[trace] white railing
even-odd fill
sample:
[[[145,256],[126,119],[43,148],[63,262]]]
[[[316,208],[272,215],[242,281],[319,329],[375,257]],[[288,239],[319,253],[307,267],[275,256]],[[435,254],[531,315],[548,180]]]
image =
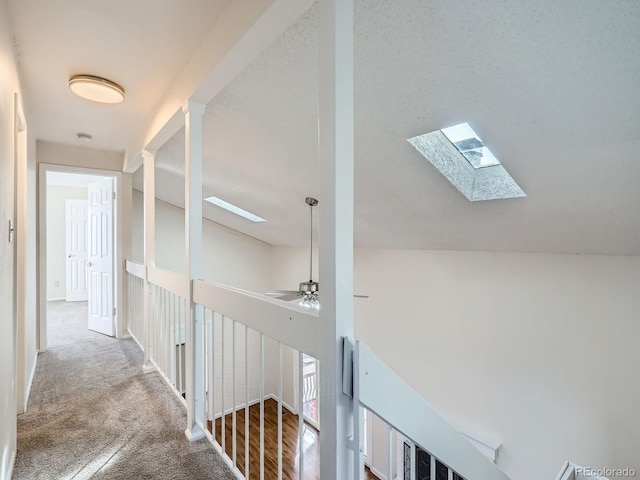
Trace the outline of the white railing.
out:
[[[277,462],[277,479],[293,478],[291,470],[283,472],[283,465],[296,466],[297,478],[304,478],[304,449],[293,449],[283,449],[283,407],[297,415],[298,445],[303,445],[306,427],[302,413],[304,398],[302,353],[318,357],[318,317],[316,312],[262,295],[204,281],[195,281],[193,287],[193,301],[197,305],[196,320],[197,338],[203,339],[201,344],[196,346],[196,358],[202,358],[203,362],[196,366],[196,411],[196,420],[214,447],[223,457],[238,478],[275,478],[276,473],[265,474],[265,452],[269,463]],[[277,417],[277,431],[265,436],[265,403],[269,400],[277,404],[277,413],[270,416],[270,423]],[[291,397],[293,405],[286,405],[285,397]],[[259,427],[250,428],[251,421],[259,422]],[[293,373],[294,362],[297,366],[297,376]],[[255,473],[251,469],[251,465],[257,465]],[[292,372],[287,380],[285,372]]]
[[[311,381],[308,377],[318,371],[303,363],[303,355],[320,358],[318,312],[270,297],[207,281],[192,281],[193,302],[195,306],[195,421],[238,478],[308,478],[311,470],[318,468],[316,459],[305,468],[305,435],[312,428],[303,415],[303,408],[320,389],[317,376]],[[345,383],[353,400],[354,413],[352,448],[355,455],[353,478],[362,480],[365,460],[364,413],[366,409],[370,418],[374,415],[386,423],[386,461],[383,469],[373,469],[380,479],[423,480],[426,467],[432,479],[463,480],[509,480],[503,472],[451,426],[364,344],[345,340],[345,372],[351,372]],[[182,400],[185,389],[185,329],[189,311],[189,283],[184,275],[149,266],[147,274],[150,290],[149,352],[151,361]],[[131,279],[131,298],[137,303],[130,308],[130,329],[137,339],[144,334],[140,296],[144,273],[142,266],[127,262],[127,270]],[[286,409],[288,417],[297,416],[297,447],[284,448],[283,413]]]
[[[128,260],[126,262],[127,279],[126,288],[126,313],[127,329],[129,333],[144,351],[145,334],[144,325],[144,292],[145,270],[144,265]]]
[[[451,480],[509,480],[508,476],[486,457],[445,420],[367,346],[357,340],[353,349],[349,342],[345,341],[345,359],[347,368],[352,367],[353,376],[352,391],[347,393],[352,394],[354,405],[354,438],[353,447],[356,452],[364,452],[363,418],[365,407],[387,423],[387,451],[386,472],[382,472],[387,479],[419,480],[426,479],[428,472],[431,479],[444,478]],[[354,479],[362,479],[364,456],[360,454],[354,466]]]
[[[184,401],[186,383],[185,358],[185,331],[189,308],[187,300],[189,296],[189,285],[185,275],[154,267],[149,267],[147,274],[150,287],[150,296],[149,349],[149,359],[165,380],[179,397]]]

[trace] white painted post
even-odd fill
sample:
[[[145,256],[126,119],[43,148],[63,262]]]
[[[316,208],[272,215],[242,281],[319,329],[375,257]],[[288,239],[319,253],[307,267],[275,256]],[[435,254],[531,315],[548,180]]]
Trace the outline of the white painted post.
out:
[[[322,434],[320,438],[320,477],[324,480],[347,480],[353,471],[353,455],[349,448],[349,438],[352,432],[353,412],[351,400],[342,392],[342,337],[354,337],[353,314],[353,183],[354,141],[353,40],[353,0],[319,0],[319,151],[320,156],[319,273],[321,289],[320,332],[321,351],[320,364],[320,414]]]
[[[190,306],[188,316],[186,320],[186,343],[185,350],[187,421],[187,427],[185,434],[190,441],[194,441],[204,437],[205,433],[197,423],[197,416],[203,412],[204,392],[204,384],[202,372],[203,358],[196,358],[198,352],[202,356],[202,348],[198,351],[195,347],[202,342],[202,338],[196,339],[197,335],[202,336],[202,328],[195,329],[196,316],[196,307],[192,300],[192,280],[201,278],[202,274],[202,147],[203,140],[202,118],[206,105],[189,99],[183,106],[183,112],[185,116],[185,219],[186,275],[189,281],[189,300]]]
[[[143,287],[144,345],[144,356],[143,371],[146,373],[155,370],[150,358],[150,353],[152,340],[151,335],[151,313],[152,309],[151,300],[151,288],[148,278],[148,273],[149,267],[155,267],[155,153],[147,150],[142,150],[143,164],[143,180],[144,192],[143,196],[144,250],[145,277]]]

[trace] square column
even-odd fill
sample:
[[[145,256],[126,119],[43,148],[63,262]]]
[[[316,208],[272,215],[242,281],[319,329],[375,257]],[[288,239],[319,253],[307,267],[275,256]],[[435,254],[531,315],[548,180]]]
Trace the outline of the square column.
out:
[[[202,118],[205,110],[205,104],[189,100],[182,106],[185,117],[185,242],[186,276],[189,282],[189,310],[186,322],[185,367],[187,415],[187,427],[185,434],[191,442],[204,437],[204,431],[198,424],[198,419],[204,426],[204,390],[202,369],[204,360],[202,346],[203,339],[202,318],[196,317],[197,309],[192,300],[192,281],[202,277],[202,201],[202,178],[203,134]]]
[[[155,152],[147,150],[142,150],[143,164],[143,184],[144,188],[143,199],[143,221],[144,229],[143,233],[145,274],[143,291],[144,339],[144,356],[143,371],[146,373],[156,370],[150,359],[151,341],[150,327],[151,323],[151,295],[150,286],[148,280],[148,268],[155,266]]]
[[[323,480],[345,480],[353,478],[354,458],[349,438],[352,434],[353,414],[351,399],[342,392],[342,354],[343,337],[354,338],[353,305],[353,197],[354,175],[354,113],[353,58],[353,0],[318,0],[320,12],[319,61],[319,142],[320,164],[319,260],[321,290],[320,327],[321,357],[320,362],[320,416],[322,433],[320,437],[320,475]]]

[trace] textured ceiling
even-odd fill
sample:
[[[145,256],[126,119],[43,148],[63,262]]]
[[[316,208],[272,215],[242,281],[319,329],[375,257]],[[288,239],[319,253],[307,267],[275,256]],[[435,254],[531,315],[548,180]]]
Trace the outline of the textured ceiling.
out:
[[[640,255],[640,91],[640,3],[633,1],[564,1],[551,4],[547,1],[442,2],[421,0],[357,0],[356,5],[355,45],[356,139],[355,243],[367,247]],[[204,194],[213,194],[268,219],[257,225],[207,205],[204,213],[213,220],[273,244],[303,245],[307,242],[308,212],[304,197],[317,194],[317,17],[313,7],[208,105],[205,115],[205,157]],[[467,121],[526,192],[527,198],[470,203],[405,140],[409,137]],[[158,151],[158,196],[181,206],[183,190],[175,189],[177,175],[182,174],[183,130]]]
[[[356,164],[355,191],[355,241],[358,246],[372,247],[640,255],[640,88],[640,2],[629,0],[502,1],[356,0],[355,49]],[[93,134],[92,148],[122,151],[149,126],[150,115],[212,29],[232,0],[141,0],[134,2],[8,0],[15,34],[16,53],[31,105],[30,128],[41,139],[74,144],[77,131]],[[272,244],[306,245],[309,212],[303,198],[318,195],[317,120],[317,14],[313,7],[261,54],[206,107],[204,194],[213,194],[268,219],[257,225],[205,204],[206,217]],[[470,203],[405,140],[414,136],[467,121],[528,195],[524,198]],[[72,96],[67,87],[68,76],[78,73],[101,74],[125,86],[128,101],[118,106],[97,105]],[[183,204],[181,181],[184,140],[180,131],[157,153],[158,196],[178,205]]]
[[[8,0],[14,29],[17,57],[31,105],[30,127],[36,131],[39,139],[71,144],[77,143],[76,133],[85,132],[93,135],[92,148],[124,151],[130,138],[140,132],[149,115],[171,83],[185,66],[191,55],[207,35],[231,0],[137,0],[133,1],[71,0]],[[68,78],[75,74],[90,74],[105,77],[121,85],[126,91],[126,101],[119,105],[100,105],[76,97],[68,90]]]

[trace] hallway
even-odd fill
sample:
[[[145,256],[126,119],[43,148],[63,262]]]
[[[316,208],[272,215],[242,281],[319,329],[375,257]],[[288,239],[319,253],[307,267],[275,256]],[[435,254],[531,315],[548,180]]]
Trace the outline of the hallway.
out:
[[[39,356],[27,413],[18,417],[18,450],[14,474],[14,480],[55,479],[195,479],[231,479],[235,478],[206,440],[190,443],[185,439],[186,411],[157,372],[144,374],[141,369],[143,354],[132,339],[121,341],[87,330],[86,303],[50,302],[48,306],[49,320],[48,332],[49,350]]]

